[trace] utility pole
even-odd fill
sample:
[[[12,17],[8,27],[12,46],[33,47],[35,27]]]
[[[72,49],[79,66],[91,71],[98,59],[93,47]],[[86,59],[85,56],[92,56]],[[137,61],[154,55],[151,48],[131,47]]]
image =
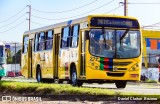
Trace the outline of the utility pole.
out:
[[[15,45],[15,72],[16,70],[16,56],[17,58],[16,53],[16,44],[18,43],[14,43]]]
[[[27,5],[29,8],[29,12],[26,13],[29,13],[29,18],[27,19],[29,22],[29,32],[30,30],[31,17],[31,5]]]
[[[124,0],[124,16],[127,16],[128,14],[128,0]]]

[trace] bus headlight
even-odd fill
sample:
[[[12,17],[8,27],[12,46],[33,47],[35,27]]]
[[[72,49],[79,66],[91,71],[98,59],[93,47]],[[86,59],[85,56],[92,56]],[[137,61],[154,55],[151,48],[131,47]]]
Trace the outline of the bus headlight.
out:
[[[137,62],[134,66],[133,64],[133,67],[130,69],[133,71],[138,70],[140,66]]]
[[[117,71],[117,67],[115,67],[114,66],[113,71]]]
[[[136,68],[134,67],[132,67],[132,70],[136,70]]]

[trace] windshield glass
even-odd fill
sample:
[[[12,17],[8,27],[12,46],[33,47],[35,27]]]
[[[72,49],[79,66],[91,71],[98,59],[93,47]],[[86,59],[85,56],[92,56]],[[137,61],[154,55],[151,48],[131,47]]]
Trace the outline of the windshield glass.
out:
[[[140,54],[140,35],[139,31],[132,30],[126,29],[127,30],[122,30],[104,29],[91,29],[90,32],[90,53],[93,55],[102,57],[113,58],[131,58],[138,57]]]
[[[5,63],[5,55],[4,46],[0,46],[0,64]]]

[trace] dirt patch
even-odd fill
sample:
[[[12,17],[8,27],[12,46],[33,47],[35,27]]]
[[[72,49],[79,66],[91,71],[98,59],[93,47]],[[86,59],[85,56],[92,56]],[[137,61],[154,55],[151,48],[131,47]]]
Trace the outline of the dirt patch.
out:
[[[125,100],[119,101],[118,98],[120,96],[107,95],[103,96],[105,95],[54,95],[52,94],[40,95],[32,93],[26,93],[20,94],[20,93],[4,91],[5,92],[0,92],[0,101],[2,101],[2,96],[9,96],[17,98],[20,97],[31,98],[38,97],[36,98],[41,98],[41,101],[37,101],[39,102],[44,101],[42,102],[49,101],[44,104],[52,104],[50,103],[59,104],[66,104],[70,103],[73,104],[77,103],[79,104],[83,103],[84,104],[84,103],[101,104],[111,104],[109,103],[114,104],[112,103],[117,104],[117,103],[120,104],[143,104],[141,103],[150,104],[160,104],[159,101],[148,101],[140,100],[142,101],[137,100],[131,101]],[[28,100],[22,102],[25,104],[26,102],[26,104],[35,103],[35,101],[33,102],[28,102]],[[11,102],[5,102],[5,104],[11,104]],[[14,104],[19,103],[21,102],[17,101],[14,101],[16,103]]]

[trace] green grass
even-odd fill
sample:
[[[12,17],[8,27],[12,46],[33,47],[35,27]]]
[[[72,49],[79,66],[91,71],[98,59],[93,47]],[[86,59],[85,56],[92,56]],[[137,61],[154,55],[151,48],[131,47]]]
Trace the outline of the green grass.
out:
[[[149,83],[158,83],[158,81],[148,79],[144,82]]]
[[[76,94],[80,95],[82,94],[91,95],[112,95],[116,94],[114,91],[110,91],[106,89],[94,88],[75,87],[70,86],[72,85],[66,84],[54,84],[38,83],[21,82],[5,81],[0,81],[0,91],[8,90],[6,91],[10,92],[25,93],[45,94],[50,94],[63,95],[67,94],[68,95],[78,95]],[[118,94],[120,93],[117,93],[117,95]]]
[[[22,82],[6,81],[0,81],[0,92],[13,93],[26,94],[43,95],[103,95],[126,96],[134,95],[135,96],[140,96],[142,95],[137,93],[131,92],[126,92],[114,91],[109,89],[99,88],[94,88],[78,87],[72,87],[71,85],[67,84],[61,84],[49,83],[51,84],[43,83],[36,83]],[[156,95],[154,96],[160,99],[160,96],[158,95]]]

